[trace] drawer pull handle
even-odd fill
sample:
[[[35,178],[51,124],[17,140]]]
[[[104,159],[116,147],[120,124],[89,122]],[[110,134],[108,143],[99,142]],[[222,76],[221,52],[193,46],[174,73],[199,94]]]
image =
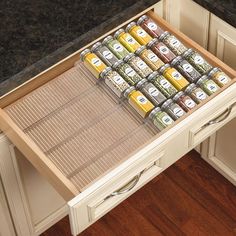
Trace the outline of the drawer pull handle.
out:
[[[202,128],[215,124],[219,123],[223,121],[227,118],[228,118],[231,113],[233,108],[236,104],[236,102],[235,102],[222,113],[214,119],[205,124]]]

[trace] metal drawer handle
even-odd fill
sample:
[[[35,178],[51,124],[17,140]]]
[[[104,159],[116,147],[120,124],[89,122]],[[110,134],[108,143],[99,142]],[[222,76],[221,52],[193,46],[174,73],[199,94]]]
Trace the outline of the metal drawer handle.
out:
[[[202,128],[215,124],[219,123],[223,121],[228,118],[231,113],[233,108],[236,104],[236,102],[235,102],[222,113],[218,116],[212,120],[206,123]]]

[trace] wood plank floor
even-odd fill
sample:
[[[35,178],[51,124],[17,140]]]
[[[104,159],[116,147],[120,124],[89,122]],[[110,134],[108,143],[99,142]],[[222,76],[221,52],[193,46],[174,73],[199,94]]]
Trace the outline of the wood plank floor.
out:
[[[209,236],[214,235],[225,236],[236,235],[236,187],[234,186],[203,160],[202,160],[197,152],[191,151],[168,169],[149,183],[86,230],[79,236],[131,236],[135,235],[146,236],[144,235],[153,236],[166,235],[168,236],[189,235],[193,236],[198,235],[204,235]],[[66,217],[40,236],[71,236],[68,217]]]

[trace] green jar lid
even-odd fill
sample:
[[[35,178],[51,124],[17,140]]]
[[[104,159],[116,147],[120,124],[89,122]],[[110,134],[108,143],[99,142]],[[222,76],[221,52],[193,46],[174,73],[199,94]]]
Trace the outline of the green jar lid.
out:
[[[101,72],[100,77],[103,78],[108,74],[106,73],[108,73],[113,70],[112,69],[111,67],[108,67],[106,68]]]
[[[121,60],[119,60],[113,64],[112,67],[114,69],[116,69],[121,65],[125,63]]]
[[[186,89],[185,90],[186,93],[189,94],[193,91],[192,90],[196,88],[196,86],[193,82],[192,84],[188,85]]]
[[[186,50],[182,55],[182,57],[186,58],[194,52],[194,50],[190,48],[191,49]]]
[[[126,56],[125,56],[123,60],[126,62],[127,62],[136,55],[133,54],[135,53],[130,53]]]
[[[158,39],[156,38],[152,39],[147,45],[148,48],[150,48],[157,43],[158,43]]]
[[[137,22],[138,25],[142,24],[144,21],[148,19],[148,16],[146,15],[144,15],[140,17]]]
[[[88,49],[83,50],[80,54],[80,60],[83,61],[84,61],[85,56],[90,53],[91,53],[91,50],[87,48]]]
[[[161,41],[166,37],[170,35],[171,34],[167,31],[166,31],[160,35],[158,39]]]
[[[133,86],[131,86],[125,90],[124,93],[124,97],[128,98],[129,94],[135,90],[135,87]]]
[[[102,43],[104,45],[106,45],[109,41],[113,40],[113,37],[110,35],[105,38],[104,39]]]
[[[120,30],[119,28],[119,30],[115,32],[114,37],[115,38],[117,39],[120,35],[121,33],[125,32],[125,30],[121,28]]]
[[[102,46],[102,43],[100,42],[95,43],[91,48],[92,53],[93,52],[97,51],[98,48]]]
[[[126,32],[128,32],[132,29],[131,28],[137,25],[135,22],[131,22],[131,23],[127,25],[126,30]]]
[[[171,99],[166,100],[162,105],[161,107],[164,111],[172,102],[173,104],[173,100]]]
[[[156,113],[161,111],[161,108],[159,107],[157,107],[153,109],[149,115],[149,118],[152,120],[155,116]]]
[[[135,54],[140,55],[146,48],[146,46],[144,45],[140,47],[135,51]]]
[[[147,79],[143,79],[141,80],[136,84],[136,88],[139,89],[147,82]]]
[[[184,93],[185,92],[181,91],[179,92],[173,97],[173,101],[175,101],[176,102],[180,97],[184,95]]]
[[[199,85],[203,83],[204,81],[208,80],[208,77],[205,75],[204,75],[201,77],[200,78],[197,82],[196,84]]]
[[[217,67],[216,67],[212,69],[211,69],[208,75],[208,76],[212,77],[211,76],[217,72],[221,71],[221,69]]]
[[[170,64],[166,64],[162,66],[161,66],[159,70],[159,71],[162,75],[166,69],[170,67]]]
[[[171,66],[175,66],[180,63],[183,59],[181,56],[178,56],[172,60],[171,65]]]
[[[152,72],[147,78],[147,80],[151,81],[159,75],[160,74],[156,71]]]

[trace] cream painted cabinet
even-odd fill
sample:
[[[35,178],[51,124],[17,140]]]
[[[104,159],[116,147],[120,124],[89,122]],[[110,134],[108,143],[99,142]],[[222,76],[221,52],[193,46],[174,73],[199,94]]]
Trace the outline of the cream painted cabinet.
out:
[[[29,236],[38,235],[58,221],[68,213],[68,209],[66,203],[58,193],[54,189],[37,171],[17,149],[9,141],[3,134],[0,134],[0,172],[8,201],[9,207],[15,227],[18,236]],[[4,221],[0,220],[0,227],[3,222]],[[6,234],[1,234],[5,236]],[[13,234],[8,235],[12,236]]]

